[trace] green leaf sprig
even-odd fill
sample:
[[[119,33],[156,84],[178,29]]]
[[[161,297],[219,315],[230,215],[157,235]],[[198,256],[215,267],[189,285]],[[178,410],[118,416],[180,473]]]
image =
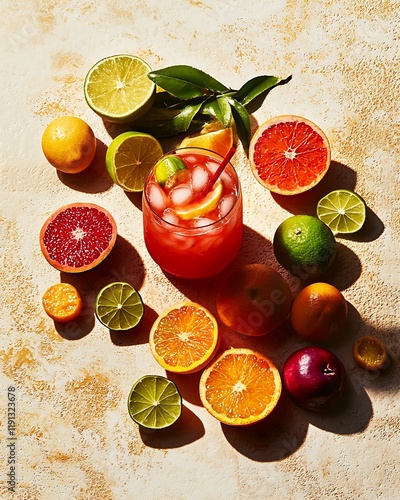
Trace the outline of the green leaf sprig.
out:
[[[212,120],[219,120],[225,128],[230,126],[234,121],[238,136],[247,152],[250,141],[250,118],[247,106],[256,98],[277,86],[290,82],[291,76],[283,80],[274,76],[258,76],[248,81],[238,90],[231,89],[201,70],[185,65],[175,65],[160,70],[149,72],[148,77],[164,91],[157,93],[155,101],[151,109],[134,124],[159,138],[177,135],[184,133],[190,133],[201,128],[204,124]]]

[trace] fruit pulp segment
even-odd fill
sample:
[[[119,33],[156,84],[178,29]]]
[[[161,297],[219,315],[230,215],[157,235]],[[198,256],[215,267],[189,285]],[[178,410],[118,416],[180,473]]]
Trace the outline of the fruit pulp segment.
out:
[[[255,147],[254,159],[261,179],[267,179],[270,184],[289,191],[303,186],[307,186],[325,171],[327,159],[327,150],[323,140],[307,123],[291,121],[273,125],[265,130]],[[285,172],[284,177],[281,172]]]
[[[267,362],[253,355],[240,354],[242,355],[226,356],[217,363],[207,380],[207,399],[214,410],[231,418],[247,418],[263,413],[266,407],[271,403],[276,391],[275,378],[270,367]]]
[[[207,352],[214,349],[214,325],[209,317],[203,310],[185,306],[171,311],[166,316],[161,319],[157,329],[154,334],[154,341],[156,352],[170,366],[190,366],[194,363],[203,358]]]
[[[88,207],[72,207],[60,212],[48,226],[43,237],[44,244],[49,254],[50,258],[61,264],[78,268],[89,264],[101,256],[101,255],[109,246],[112,239],[113,232],[113,228],[106,214],[94,208]]]
[[[161,268],[170,273],[181,277],[198,278],[209,276],[218,272],[227,266],[234,258],[240,249],[243,231],[242,209],[242,197],[236,173],[230,165],[226,167],[220,178],[205,198],[199,195],[206,179],[218,168],[220,159],[203,153],[190,153],[178,155],[186,164],[191,175],[190,180],[175,186],[168,192],[155,182],[154,173],[150,174],[144,190],[143,205],[144,237],[147,248],[152,258]]]

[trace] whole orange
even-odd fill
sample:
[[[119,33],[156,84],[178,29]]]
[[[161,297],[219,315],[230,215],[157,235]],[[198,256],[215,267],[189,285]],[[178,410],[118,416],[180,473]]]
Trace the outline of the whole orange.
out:
[[[290,321],[293,329],[298,335],[307,340],[313,342],[328,342],[336,338],[345,325],[348,314],[348,306],[346,301],[341,292],[335,287],[327,283],[318,282],[309,285],[302,289],[293,301],[290,317]]]
[[[231,329],[239,333],[250,336],[261,336],[269,333],[281,326],[288,316],[292,303],[292,295],[290,287],[282,275],[271,267],[260,263],[256,263],[243,266],[232,271],[221,283],[217,293],[216,304],[218,314],[222,322]]]
[[[96,139],[93,131],[87,123],[78,117],[72,116],[63,116],[55,119],[47,125],[42,137],[42,149],[45,156],[49,163],[59,170],[66,173],[79,173],[88,167],[93,160],[96,150]]]

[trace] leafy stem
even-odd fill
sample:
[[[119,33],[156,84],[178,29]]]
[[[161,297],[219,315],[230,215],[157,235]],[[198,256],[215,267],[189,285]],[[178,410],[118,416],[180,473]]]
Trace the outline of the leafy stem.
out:
[[[238,136],[247,152],[250,141],[250,116],[246,107],[258,97],[269,92],[272,88],[290,82],[291,76],[283,80],[274,76],[258,76],[249,80],[239,90],[233,90],[203,71],[187,65],[177,65],[150,72],[148,76],[162,91],[157,93],[153,107],[141,118],[134,124],[157,137],[166,137],[190,132],[199,128],[209,121],[214,120],[219,120],[226,129],[234,122]]]

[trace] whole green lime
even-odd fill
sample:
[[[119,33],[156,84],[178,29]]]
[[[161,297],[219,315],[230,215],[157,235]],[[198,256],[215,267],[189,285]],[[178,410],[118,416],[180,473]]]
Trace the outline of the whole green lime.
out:
[[[317,218],[312,216],[304,215],[296,215],[288,218],[279,225],[274,236],[273,245],[275,256],[279,263],[289,272],[303,280],[313,279],[319,277],[325,273],[331,265],[336,255],[337,249],[336,241],[331,229]]]

